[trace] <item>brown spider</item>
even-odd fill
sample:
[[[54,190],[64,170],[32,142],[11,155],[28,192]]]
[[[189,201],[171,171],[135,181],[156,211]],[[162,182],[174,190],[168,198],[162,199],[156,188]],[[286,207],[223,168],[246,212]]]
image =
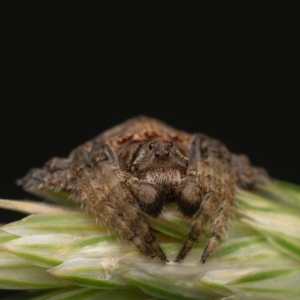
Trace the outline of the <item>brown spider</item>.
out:
[[[137,247],[141,252],[150,257],[158,256],[162,262],[167,262],[167,258],[153,234],[150,226],[143,216],[142,212],[153,217],[159,217],[165,203],[170,202],[176,202],[179,210],[184,216],[193,218],[193,224],[186,240],[176,258],[177,263],[181,261],[188,253],[199,236],[208,220],[214,216],[213,224],[210,233],[210,237],[201,258],[203,263],[211,256],[226,228],[226,224],[232,213],[236,186],[243,188],[251,188],[268,180],[268,174],[262,169],[251,166],[247,156],[230,153],[224,144],[201,133],[190,134],[176,129],[156,119],[143,116],[139,116],[131,119],[104,132],[95,138],[76,148],[71,152],[68,158],[59,158],[55,157],[46,163],[42,169],[31,169],[25,177],[18,181],[26,191],[41,189],[70,190],[72,198],[83,204],[98,218],[102,219],[118,233]]]

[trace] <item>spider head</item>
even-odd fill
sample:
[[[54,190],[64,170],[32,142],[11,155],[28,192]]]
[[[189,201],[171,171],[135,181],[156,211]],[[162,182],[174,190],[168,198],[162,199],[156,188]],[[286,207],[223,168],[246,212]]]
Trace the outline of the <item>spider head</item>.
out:
[[[170,151],[172,155],[173,142],[162,140],[156,140],[149,143],[148,142],[149,153],[151,158],[151,156],[153,157],[157,160],[163,161],[164,160],[168,160],[170,156]]]
[[[188,160],[180,151],[171,141],[163,140],[153,140],[143,144],[139,149],[132,164],[131,170],[136,172],[159,171],[178,170],[185,173],[188,166]]]

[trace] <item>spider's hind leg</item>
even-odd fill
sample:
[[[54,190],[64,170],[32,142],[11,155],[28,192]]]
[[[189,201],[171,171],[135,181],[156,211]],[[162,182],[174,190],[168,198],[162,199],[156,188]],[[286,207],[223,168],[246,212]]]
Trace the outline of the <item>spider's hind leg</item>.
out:
[[[256,167],[251,165],[249,158],[245,155],[241,154],[237,155],[238,154],[232,154],[232,165],[234,169],[236,178],[236,183],[238,187],[246,189],[250,189],[253,188],[258,185],[266,183],[270,180],[270,178],[266,170],[260,167]]]
[[[49,189],[57,191],[70,189],[74,179],[71,173],[70,168],[70,158],[61,158],[55,157],[50,160],[40,169],[36,168],[32,169],[21,179],[17,180],[17,184],[22,186],[26,191],[32,191],[40,189]]]

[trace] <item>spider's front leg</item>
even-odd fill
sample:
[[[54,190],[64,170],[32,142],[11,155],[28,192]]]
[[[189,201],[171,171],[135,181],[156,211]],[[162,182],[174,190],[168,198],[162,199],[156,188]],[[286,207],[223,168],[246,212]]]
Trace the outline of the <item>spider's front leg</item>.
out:
[[[189,166],[187,179],[183,184],[181,188],[181,196],[178,204],[179,208],[183,214],[190,217],[194,216],[194,222],[187,239],[181,250],[177,256],[175,261],[179,262],[185,257],[192,247],[194,243],[199,237],[209,219],[214,218],[213,225],[210,232],[210,238],[201,257],[203,263],[212,255],[222,235],[225,231],[227,222],[231,215],[234,202],[234,194],[235,186],[234,177],[231,164],[231,155],[225,146],[214,140],[208,138],[199,134],[196,134],[188,147],[190,164]]]
[[[77,183],[81,192],[78,200],[83,202],[89,211],[94,213],[97,218],[104,220],[105,223],[113,228],[116,232],[135,245],[144,254],[152,258],[157,255],[163,262],[167,261],[166,257],[156,240],[151,230],[150,226],[143,217],[138,204],[134,199],[132,194],[126,182],[129,175],[125,172],[121,171],[119,167],[115,152],[111,147],[103,143],[95,143],[90,153],[83,149],[79,148],[75,151],[73,169],[76,173]]]

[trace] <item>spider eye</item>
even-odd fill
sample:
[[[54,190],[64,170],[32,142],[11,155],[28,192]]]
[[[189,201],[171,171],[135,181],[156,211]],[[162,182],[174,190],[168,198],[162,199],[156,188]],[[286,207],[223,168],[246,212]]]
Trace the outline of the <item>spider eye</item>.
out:
[[[173,143],[172,142],[168,142],[169,144],[170,149],[172,146],[173,148]]]
[[[154,144],[152,143],[149,144],[149,149],[152,150],[154,146]]]

